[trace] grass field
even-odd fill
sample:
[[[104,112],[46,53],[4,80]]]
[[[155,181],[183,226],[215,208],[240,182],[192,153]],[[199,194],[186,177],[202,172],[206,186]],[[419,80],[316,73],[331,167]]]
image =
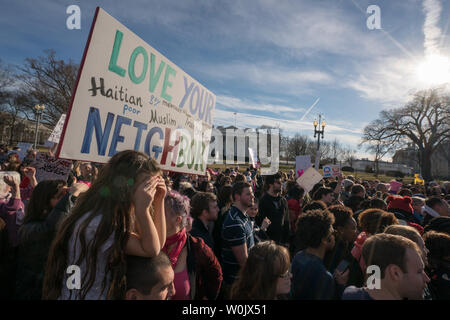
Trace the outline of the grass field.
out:
[[[398,179],[398,178],[382,174],[377,177],[372,173],[360,172],[349,172],[343,171],[344,175],[351,175],[355,177],[355,178],[359,178],[363,180],[379,180],[382,182],[388,182],[394,179]],[[236,166],[233,164],[227,164],[229,165],[221,164],[208,165],[208,167],[215,169],[219,169],[223,170],[228,167],[229,168],[233,168]],[[295,165],[279,164],[279,170],[288,173],[290,169],[295,170]],[[414,183],[414,177],[405,176],[402,180],[405,184]],[[244,172],[248,167],[247,163],[246,165],[239,165],[239,171]],[[322,175],[323,173],[322,169],[318,170]]]

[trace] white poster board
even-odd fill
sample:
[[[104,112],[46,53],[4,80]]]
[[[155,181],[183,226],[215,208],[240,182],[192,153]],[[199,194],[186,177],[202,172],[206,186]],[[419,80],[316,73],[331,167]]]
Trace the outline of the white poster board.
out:
[[[195,174],[205,174],[216,100],[216,96],[172,62],[107,13],[102,8],[97,8],[89,39],[87,43],[73,100],[69,109],[57,153],[57,157],[69,159],[105,163],[115,154],[124,150],[136,150],[146,153],[157,161],[162,169]]]
[[[301,156],[296,156],[296,175],[295,175],[297,178],[303,174],[310,166],[311,168],[311,156],[309,155],[299,155]]]
[[[58,159],[54,157],[47,155],[48,154],[37,153],[36,159],[32,166],[36,168],[36,179],[38,183],[45,180],[62,180],[67,181],[68,176],[70,172],[72,163],[70,160]]]
[[[50,136],[47,140],[54,143],[59,143],[60,138],[63,128],[66,116],[66,114],[62,114],[57,124],[52,132]]]
[[[305,191],[306,193],[312,190],[315,184],[316,184],[321,181],[323,177],[322,176],[318,171],[311,167],[309,167],[296,181]]]

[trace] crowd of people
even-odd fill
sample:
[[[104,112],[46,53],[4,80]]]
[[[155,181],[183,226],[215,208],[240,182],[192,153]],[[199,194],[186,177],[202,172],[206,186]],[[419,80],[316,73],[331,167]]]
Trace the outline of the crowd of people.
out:
[[[52,180],[36,181],[36,170],[32,165],[36,153],[32,150],[21,160],[14,151],[7,154],[3,149],[0,153],[0,162],[3,181],[0,200],[0,299],[31,300],[103,299],[150,300],[325,300],[450,299],[450,183],[428,182],[425,186],[405,184],[395,193],[387,183],[376,180],[366,181],[350,176],[323,179],[310,190],[304,190],[296,181],[294,170],[263,176],[252,165],[247,168],[234,167],[216,171],[208,167],[205,176],[162,171],[156,162],[143,153],[132,151],[120,151],[104,165],[75,161],[67,180]],[[11,174],[16,171],[20,181]]]

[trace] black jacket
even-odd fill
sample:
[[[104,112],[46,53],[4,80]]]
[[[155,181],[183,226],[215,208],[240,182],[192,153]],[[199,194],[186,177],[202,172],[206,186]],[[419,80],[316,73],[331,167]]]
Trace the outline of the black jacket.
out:
[[[255,219],[257,224],[261,226],[263,220],[266,216],[271,222],[271,223],[267,229],[266,232],[267,237],[272,240],[279,244],[284,245],[288,245],[290,238],[290,227],[289,212],[287,200],[283,197],[279,196],[277,197],[273,197],[266,193],[260,200],[259,205],[259,212]]]
[[[76,198],[67,193],[57,204],[48,216],[43,220],[30,222],[23,225],[19,230],[19,241],[17,261],[15,300],[41,300],[43,280],[50,247],[55,235],[57,229],[57,225],[66,217],[73,206]]]

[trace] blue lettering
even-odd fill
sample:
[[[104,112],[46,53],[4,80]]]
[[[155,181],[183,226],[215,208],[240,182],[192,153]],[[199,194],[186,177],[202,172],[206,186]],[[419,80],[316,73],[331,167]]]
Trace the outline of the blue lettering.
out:
[[[114,120],[114,114],[108,112],[107,119],[105,124],[105,128],[103,131],[102,128],[101,121],[99,111],[97,108],[91,106],[89,110],[88,119],[86,124],[85,133],[81,150],[81,154],[82,153],[90,154],[90,145],[91,147],[93,129],[95,128],[95,132],[97,144],[98,154],[104,156],[106,151],[107,145],[109,138],[110,131]]]
[[[144,130],[147,130],[147,125],[143,123],[136,121],[135,121],[133,125],[133,127],[138,128],[134,148],[135,151],[138,151],[140,147],[140,143],[143,129]]]
[[[196,115],[195,114],[197,111],[199,104],[198,106],[199,96],[199,89],[196,85],[190,97],[190,111],[192,115]],[[195,109],[193,109],[193,99],[195,92],[197,95],[197,100],[195,104],[194,103]]]
[[[188,86],[187,78],[185,76],[184,78],[185,94],[179,106],[181,108],[183,108],[185,103],[193,88],[194,84],[194,82],[191,83],[189,87]]]
[[[157,127],[154,127],[148,132],[145,143],[145,148],[144,152],[148,155],[151,156],[150,151],[150,143],[154,134],[159,132],[159,136],[162,141],[164,138],[164,134],[161,128]],[[159,156],[162,151],[162,149],[160,146],[156,145],[152,148],[152,150],[155,154],[154,159],[157,160]],[[155,148],[155,147],[159,147],[160,148]]]
[[[108,156],[112,157],[113,156],[119,151],[116,150],[118,142],[122,142],[124,141],[124,137],[120,135],[121,128],[123,124],[130,125],[131,123],[131,119],[118,115],[117,118],[115,127]]]

